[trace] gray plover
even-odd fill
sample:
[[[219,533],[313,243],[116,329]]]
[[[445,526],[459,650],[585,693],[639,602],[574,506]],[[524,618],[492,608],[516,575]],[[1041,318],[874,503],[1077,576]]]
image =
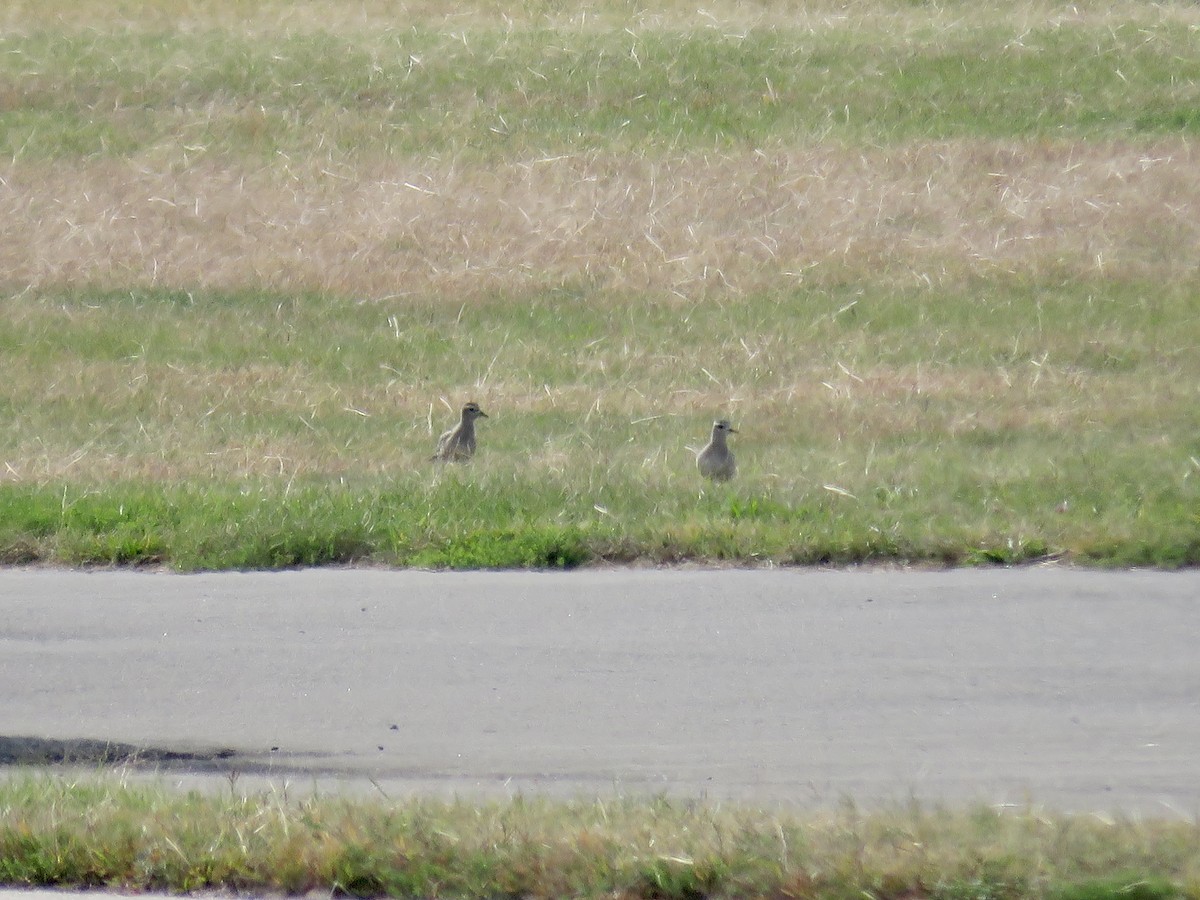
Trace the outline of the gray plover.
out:
[[[697,466],[701,475],[714,481],[726,481],[734,477],[736,470],[735,458],[727,443],[728,434],[737,432],[726,418],[714,422],[710,441],[697,455]]]
[[[440,437],[432,460],[443,462],[459,462],[468,460],[476,451],[475,419],[489,416],[480,409],[477,403],[469,402],[462,407],[460,422],[452,429],[444,433]]]

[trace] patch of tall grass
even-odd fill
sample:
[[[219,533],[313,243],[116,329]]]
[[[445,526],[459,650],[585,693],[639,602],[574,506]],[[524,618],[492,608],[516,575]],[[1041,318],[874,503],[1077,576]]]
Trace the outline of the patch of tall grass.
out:
[[[80,780],[16,775],[0,783],[0,885],[180,892],[219,890],[296,894],[325,890],[351,896],[492,897],[498,896],[671,898],[776,896],[909,898],[1014,897],[1062,900],[1166,900],[1200,895],[1195,823],[1046,815],[1035,809],[998,811],[982,807],[961,812],[912,805],[865,814],[849,806],[832,814],[801,816],[779,810],[758,810],[657,798],[558,802],[522,797],[479,805],[454,800],[357,801],[319,796],[293,799],[284,791],[255,796],[183,794],[101,778]]]

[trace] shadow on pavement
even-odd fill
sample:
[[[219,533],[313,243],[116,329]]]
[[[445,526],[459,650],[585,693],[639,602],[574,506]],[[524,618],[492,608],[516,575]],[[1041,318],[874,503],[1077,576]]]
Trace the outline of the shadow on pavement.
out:
[[[191,750],[161,748],[94,739],[53,739],[33,737],[0,735],[0,765],[22,766],[69,765],[175,766],[199,771],[228,771],[237,768],[237,751],[225,748]]]

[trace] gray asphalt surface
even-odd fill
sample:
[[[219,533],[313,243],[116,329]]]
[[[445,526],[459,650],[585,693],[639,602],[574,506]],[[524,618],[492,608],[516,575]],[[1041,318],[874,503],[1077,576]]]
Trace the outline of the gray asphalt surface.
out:
[[[143,748],[147,768],[172,785],[239,782],[349,792],[583,796],[651,793],[815,807],[851,799],[866,806],[913,797],[929,802],[1031,803],[1065,811],[1117,811],[1193,817],[1200,812],[1200,573],[1100,572],[1053,568],[960,571],[602,570],[567,573],[437,573],[349,570],[210,575],[42,570],[0,570],[0,752],[42,754],[86,738]],[[163,751],[196,755],[170,760]]]

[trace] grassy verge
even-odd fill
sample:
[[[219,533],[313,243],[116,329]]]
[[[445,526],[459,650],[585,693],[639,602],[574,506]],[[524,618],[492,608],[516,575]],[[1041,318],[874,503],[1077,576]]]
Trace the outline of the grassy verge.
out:
[[[286,493],[276,485],[184,487],[111,486],[89,493],[0,489],[0,561],[9,564],[130,565],[165,564],[184,570],[269,568],[357,563],[456,568],[567,568],[600,561],[669,563],[702,560],[742,563],[837,564],[896,561],[947,564],[1015,563],[1064,558],[1083,564],[1174,567],[1196,563],[1200,554],[1190,508],[1173,496],[1109,498],[1111,526],[1096,525],[1094,510],[1070,517],[1047,511],[1039,524],[1024,510],[996,510],[969,524],[960,510],[943,508],[934,521],[913,504],[901,513],[881,487],[878,508],[865,510],[831,490],[793,508],[772,497],[743,491],[656,504],[653,516],[612,523],[610,510],[579,496],[560,506],[557,488],[506,479],[478,482],[453,479],[439,487],[360,492],[324,486],[299,486]],[[988,499],[975,489],[961,504],[975,506]],[[482,496],[488,490],[508,490],[521,499]],[[1127,519],[1146,521],[1118,532]],[[620,485],[633,497],[637,485]]]
[[[337,892],[355,896],[460,897],[615,897],[636,898],[771,897],[960,900],[964,898],[1046,898],[1050,900],[1158,900],[1200,896],[1196,824],[1043,815],[1033,810],[1000,812],[984,808],[959,813],[916,806],[867,814],[848,808],[829,816],[801,818],[786,813],[656,799],[561,803],[524,799],[481,805],[437,801],[367,802],[329,798],[291,799],[284,794],[214,797],[109,782],[17,777],[0,784],[0,885],[102,887],[139,891]]]

